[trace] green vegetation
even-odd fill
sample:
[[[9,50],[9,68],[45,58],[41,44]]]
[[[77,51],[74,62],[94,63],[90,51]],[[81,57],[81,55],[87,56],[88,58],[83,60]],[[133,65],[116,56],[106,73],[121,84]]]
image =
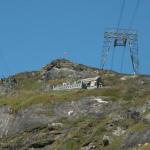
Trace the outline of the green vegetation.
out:
[[[106,147],[103,148],[103,150],[117,150],[122,141],[122,137],[118,137],[116,138],[115,138],[111,144]]]
[[[134,132],[138,131],[139,132],[144,130],[145,129],[150,128],[150,125],[148,124],[146,124],[142,122],[139,122],[137,123],[132,126],[131,125],[130,131]]]
[[[114,89],[107,88],[105,89],[100,89],[84,90],[80,89],[76,90],[64,91],[54,91],[48,92],[32,91],[20,90],[20,93],[17,94],[13,96],[9,96],[5,97],[6,96],[1,96],[0,101],[0,105],[8,105],[12,106],[12,108],[16,111],[19,109],[29,106],[33,104],[44,103],[53,103],[54,101],[61,100],[61,101],[68,100],[66,101],[73,100],[78,100],[81,98],[91,96],[100,96],[109,97],[111,101],[112,100],[118,100],[116,99],[120,98],[119,93],[119,91]]]
[[[4,96],[0,96],[0,105],[10,105],[14,111],[17,111],[22,108],[29,106],[33,104],[44,103],[50,103],[50,104],[57,100],[62,100],[60,101],[69,100],[78,100],[81,98],[91,96],[101,96],[105,97],[109,100],[114,101],[123,100],[129,102],[129,105],[134,104],[139,104],[141,101],[138,100],[141,98],[144,100],[150,98],[149,93],[149,89],[148,87],[143,90],[143,85],[138,85],[137,78],[136,80],[131,78],[127,80],[123,81],[120,80],[121,75],[105,76],[104,79],[106,87],[98,89],[86,90],[79,89],[75,90],[65,91],[58,91],[42,92],[42,88],[44,88],[44,86],[50,84],[48,85],[60,84],[65,81],[63,79],[59,79],[46,81],[40,81],[39,78],[39,72],[36,73],[24,74],[20,74],[16,76],[18,83],[17,87],[11,95]]]

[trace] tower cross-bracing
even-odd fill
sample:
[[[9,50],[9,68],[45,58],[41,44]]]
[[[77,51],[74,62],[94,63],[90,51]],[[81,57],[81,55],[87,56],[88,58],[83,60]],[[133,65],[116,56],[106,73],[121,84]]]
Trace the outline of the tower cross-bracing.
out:
[[[130,52],[130,56],[134,73],[135,74],[137,74],[139,69],[139,65],[138,50],[138,37],[137,32],[136,30],[122,29],[107,29],[104,34],[104,41],[102,51],[100,65],[101,63],[101,69],[103,69],[105,64],[106,64],[107,59],[112,47],[116,48],[117,47],[121,46],[122,47],[128,47]]]

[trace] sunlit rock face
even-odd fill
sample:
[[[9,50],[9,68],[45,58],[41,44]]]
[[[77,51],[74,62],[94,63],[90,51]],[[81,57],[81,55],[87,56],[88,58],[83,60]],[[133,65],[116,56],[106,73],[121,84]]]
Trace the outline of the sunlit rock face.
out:
[[[68,60],[63,59],[59,59],[54,61],[53,61],[49,64],[43,67],[43,71],[42,72],[43,78],[48,79],[54,79],[67,78],[65,77],[72,79],[85,78],[90,77],[94,77],[98,75],[98,69],[94,68],[91,67],[91,68],[84,65],[78,64],[76,64]]]

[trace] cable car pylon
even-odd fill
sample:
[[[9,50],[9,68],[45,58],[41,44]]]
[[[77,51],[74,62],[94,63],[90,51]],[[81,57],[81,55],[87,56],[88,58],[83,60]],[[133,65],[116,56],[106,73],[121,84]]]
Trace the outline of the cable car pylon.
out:
[[[118,24],[117,28],[108,28],[104,33],[104,40],[101,54],[100,63],[100,69],[102,69],[103,70],[108,58],[108,56],[110,52],[112,47],[113,47],[112,52],[112,57],[114,57],[115,49],[115,48],[120,47],[124,47],[124,49],[123,49],[125,52],[125,48],[128,47],[130,53],[130,57],[132,64],[133,72],[134,74],[138,74],[139,72],[139,68],[138,45],[138,35],[137,30],[131,29],[133,23],[135,19],[136,14],[139,6],[140,0],[137,0],[137,3],[133,14],[132,19],[130,23],[129,28],[126,29],[120,28],[121,21],[122,19],[123,13],[125,6],[125,0],[123,0],[121,8],[120,16],[119,17]],[[121,67],[120,70],[122,70],[123,65],[123,59],[122,61],[121,63]],[[114,58],[112,58],[111,67],[113,66],[112,63],[113,65]],[[123,52],[122,59],[124,58],[124,52]]]

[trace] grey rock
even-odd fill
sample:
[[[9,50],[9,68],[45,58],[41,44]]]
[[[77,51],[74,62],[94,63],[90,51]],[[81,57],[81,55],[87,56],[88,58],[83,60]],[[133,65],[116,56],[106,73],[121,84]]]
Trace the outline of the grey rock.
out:
[[[104,147],[107,146],[112,143],[112,138],[110,136],[106,135],[104,135],[103,138],[103,145]]]
[[[7,135],[9,128],[10,125],[14,118],[14,117],[11,113],[11,107],[7,106],[1,106],[0,109],[0,138],[2,138],[2,137]]]
[[[74,119],[79,117],[82,116],[92,115],[93,116],[100,116],[104,114],[104,112],[106,113],[110,113],[108,112],[112,110],[110,110],[106,112],[105,109],[107,107],[111,105],[111,104],[100,103],[95,100],[95,97],[87,97],[76,101],[57,103],[56,104],[54,107],[54,113],[57,117],[61,118],[62,117],[66,117],[70,119]],[[112,108],[113,110],[113,107]]]
[[[10,112],[10,107],[6,106],[1,106],[0,109],[0,137],[8,136],[13,135],[20,132],[27,130],[31,130],[34,128],[39,127],[45,125],[46,125],[51,122],[52,122],[54,118],[47,115],[50,110],[48,107],[41,105],[35,105],[20,111],[16,114],[15,115],[11,113]]]
[[[128,110],[126,113],[128,119],[134,119],[132,120],[137,121],[141,120],[141,116],[140,112],[133,110]]]
[[[53,144],[55,140],[53,139],[42,139],[42,140],[34,142],[35,143],[32,143],[26,147],[30,148],[43,148],[47,146],[48,145],[49,145]]]
[[[92,150],[96,148],[96,144],[95,146],[94,143],[88,143],[88,145],[81,147],[81,150]]]
[[[44,79],[48,79],[50,80],[55,79],[66,78],[66,77],[70,79],[74,79],[90,77],[94,77],[98,75],[98,71],[97,71],[98,69],[79,64],[76,64],[68,60],[64,59],[58,59],[51,62],[51,63],[43,67],[43,68],[41,72],[42,78]]]
[[[144,115],[143,121],[146,123],[150,123],[150,113],[148,114],[145,116]]]
[[[137,144],[141,144],[148,143],[150,142],[150,128],[146,129],[140,132],[131,132],[127,134],[124,141],[121,145],[120,150],[125,150],[129,148],[133,148],[137,146],[139,145]]]
[[[121,127],[117,127],[117,129],[113,131],[113,135],[118,136],[120,136],[126,133],[126,130],[122,129]]]
[[[114,103],[108,104],[110,103],[100,103],[94,99],[96,98],[94,97],[86,97],[88,98],[84,98],[77,101],[65,102],[56,102],[52,109],[50,106],[46,105],[39,104],[31,106],[25,109],[23,109],[19,111],[15,114],[12,113],[11,107],[7,106],[1,106],[0,109],[0,136],[1,138],[7,136],[13,135],[17,133],[25,131],[29,131],[33,129],[38,127],[51,125],[52,126],[57,126],[62,127],[61,121],[59,124],[54,122],[56,122],[60,119],[65,117],[69,119],[76,119],[80,117],[81,116],[86,116],[88,115],[98,117],[106,115],[115,109],[113,108],[117,109],[116,104]],[[47,114],[52,114],[50,115]]]
[[[46,72],[42,72],[42,76],[43,76],[42,78],[51,80],[63,78],[67,78],[66,77],[70,79],[86,78],[89,77],[95,77],[97,74],[93,72],[85,71],[76,71],[72,69],[66,68],[52,68],[51,70]]]

